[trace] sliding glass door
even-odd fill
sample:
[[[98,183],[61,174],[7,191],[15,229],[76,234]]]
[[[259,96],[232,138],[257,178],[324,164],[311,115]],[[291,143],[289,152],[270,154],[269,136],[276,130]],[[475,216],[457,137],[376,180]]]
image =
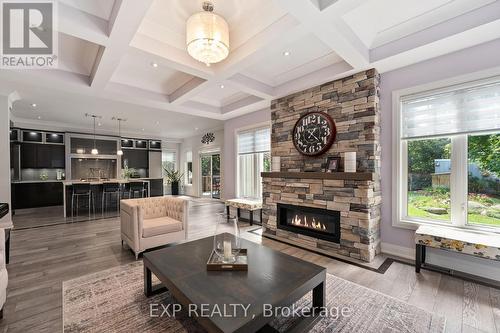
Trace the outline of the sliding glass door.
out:
[[[209,154],[203,154],[200,156],[201,172],[201,196],[207,198],[220,199],[220,187],[221,183],[220,166],[220,154],[216,153]]]

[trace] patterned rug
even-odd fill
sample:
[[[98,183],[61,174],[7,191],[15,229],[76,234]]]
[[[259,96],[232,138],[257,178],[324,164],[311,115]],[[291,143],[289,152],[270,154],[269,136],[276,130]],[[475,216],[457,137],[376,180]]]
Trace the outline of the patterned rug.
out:
[[[63,282],[63,324],[65,333],[76,332],[205,332],[195,320],[186,316],[174,318],[168,317],[150,317],[150,304],[170,304],[175,303],[168,291],[147,299],[143,293],[143,270],[142,261],[110,269]],[[326,297],[328,309],[337,309],[319,321],[310,332],[318,333],[323,332],[433,332],[444,332],[445,319],[399,300],[340,278],[327,274],[327,293]],[[295,319],[280,317],[272,321],[272,326],[282,333],[293,325]],[[310,292],[296,303],[297,307],[309,306],[311,297]],[[347,309],[342,316],[342,309]]]

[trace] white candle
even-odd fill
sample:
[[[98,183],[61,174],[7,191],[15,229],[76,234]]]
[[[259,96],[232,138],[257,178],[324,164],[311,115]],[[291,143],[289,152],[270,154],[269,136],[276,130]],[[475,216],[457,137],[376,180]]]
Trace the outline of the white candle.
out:
[[[356,152],[345,152],[344,159],[344,172],[356,172]]]
[[[231,260],[232,252],[231,241],[229,240],[224,240],[223,246],[224,250],[224,259],[228,261],[229,260]]]

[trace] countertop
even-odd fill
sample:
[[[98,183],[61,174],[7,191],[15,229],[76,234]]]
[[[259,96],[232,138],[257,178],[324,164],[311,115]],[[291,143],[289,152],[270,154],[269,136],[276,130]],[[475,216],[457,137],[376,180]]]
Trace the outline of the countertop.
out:
[[[72,180],[68,180],[62,181],[64,186],[69,186],[73,184],[83,184],[100,185],[106,183],[117,183],[124,184],[132,182],[138,182],[142,181],[146,182],[152,180],[161,179],[163,178],[132,178],[128,180],[124,179],[112,179],[99,181],[99,180],[90,181]]]
[[[20,181],[11,181],[12,184],[32,183],[52,183],[63,182],[66,180],[22,180]]]

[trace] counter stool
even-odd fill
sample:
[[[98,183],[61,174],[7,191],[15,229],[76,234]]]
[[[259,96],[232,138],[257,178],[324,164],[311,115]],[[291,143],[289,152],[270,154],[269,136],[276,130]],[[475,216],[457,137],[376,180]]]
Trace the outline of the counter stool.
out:
[[[129,185],[129,198],[135,198],[135,194],[138,193],[139,193],[141,198],[144,198],[146,195],[146,190],[144,187],[144,182],[140,182],[136,181],[138,182],[130,182]]]
[[[116,195],[117,204],[117,208],[119,212],[121,194],[120,193],[120,184],[118,183],[103,183],[103,189],[101,206],[102,210],[102,215],[104,215],[104,211],[107,210],[108,197],[111,197],[110,198],[114,195]]]
[[[72,184],[71,207],[72,220],[74,216],[74,202],[76,197],[76,214],[78,217],[79,199],[81,197],[88,197],[88,208],[89,220],[91,215],[91,206],[92,206],[94,217],[95,215],[95,200],[94,195],[92,191],[90,183],[85,183],[81,184]]]

